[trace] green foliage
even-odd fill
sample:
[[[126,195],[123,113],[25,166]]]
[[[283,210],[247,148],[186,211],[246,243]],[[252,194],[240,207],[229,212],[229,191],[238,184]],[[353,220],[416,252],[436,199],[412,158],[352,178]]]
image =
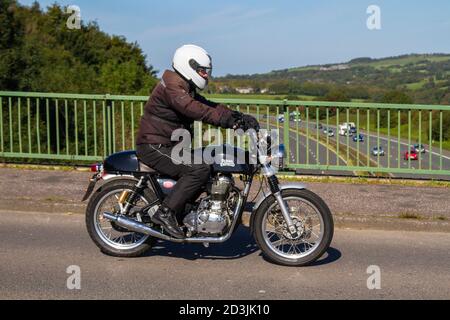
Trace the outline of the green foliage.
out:
[[[404,92],[397,90],[393,90],[384,93],[378,96],[374,100],[377,102],[391,104],[412,104],[413,102],[412,98]],[[388,119],[390,122],[390,127],[394,127],[397,126],[398,120],[397,112],[391,112],[389,119],[388,110],[380,110],[380,127],[388,127]],[[402,119],[405,120],[407,119]]]
[[[243,75],[229,75],[215,80],[218,88],[226,86],[232,88],[243,85],[251,87],[268,88],[272,94],[286,94],[318,96],[320,100],[326,100],[329,93],[338,91],[345,92],[349,99],[361,99],[371,101],[379,101],[382,96],[392,91],[399,91],[410,97],[414,103],[433,104],[444,104],[446,94],[450,92],[449,80],[450,70],[450,54],[429,54],[417,55],[413,54],[394,57],[390,57],[381,59],[357,58],[342,64],[310,66],[272,71],[265,74]]]
[[[412,104],[413,102],[412,98],[404,92],[396,90],[392,90],[394,91],[389,91],[383,94],[379,100],[379,101],[376,102],[395,104]]]
[[[442,120],[442,141],[446,141],[450,139],[450,113],[446,112],[448,113],[443,113]],[[439,113],[435,113],[435,114],[432,126],[432,139],[436,141],[440,141],[441,134],[441,130],[440,123],[441,122]]]
[[[327,101],[346,102],[350,102],[351,99],[350,98],[345,90],[343,90],[333,89],[324,96],[322,100]],[[321,100],[319,97],[317,100]]]
[[[21,46],[23,41],[23,35],[24,31],[22,22],[16,19],[15,20],[16,2],[12,0],[2,0],[0,3],[0,88],[3,87],[7,88],[16,87],[18,80],[15,75],[20,72],[21,60],[21,56],[17,54],[16,48]]]
[[[30,7],[22,6],[15,0],[3,0],[0,5],[0,90],[6,90],[81,93],[140,94],[149,94],[156,83],[154,68],[146,62],[146,57],[136,43],[128,43],[125,38],[117,36],[111,36],[101,31],[95,23],[81,23],[81,29],[69,30],[66,25],[69,15],[65,13],[65,8],[55,4],[43,11],[36,2]]]
[[[101,31],[95,23],[81,23],[81,29],[69,30],[66,25],[69,16],[64,8],[55,4],[42,11],[37,1],[30,7],[21,5],[15,0],[1,0],[0,5],[0,90],[100,94],[139,95],[148,95],[156,83],[155,70],[147,62],[146,57],[136,43],[128,43],[124,37],[111,36]],[[100,141],[104,141],[103,120],[105,110],[101,102],[85,101],[42,99],[18,99],[1,99],[2,116],[1,121],[4,134],[4,150],[11,152],[46,153],[56,154],[103,155],[108,151]],[[124,148],[134,148],[131,137],[136,128],[140,113],[140,106],[136,105],[133,111],[134,126],[119,126],[122,120],[129,125],[131,120],[130,105],[111,107],[112,102],[108,101],[107,106],[108,110],[115,110],[111,120],[117,124],[117,136],[114,143],[118,150]]]

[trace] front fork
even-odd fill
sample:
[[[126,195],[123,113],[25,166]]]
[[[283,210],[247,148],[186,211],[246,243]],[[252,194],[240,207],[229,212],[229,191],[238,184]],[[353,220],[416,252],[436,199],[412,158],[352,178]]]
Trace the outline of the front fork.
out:
[[[271,192],[275,198],[281,210],[282,215],[287,224],[288,230],[293,238],[297,238],[299,236],[296,228],[294,222],[291,217],[288,206],[282,197],[281,191],[279,185],[279,181],[275,174],[275,170],[267,164],[262,166],[262,171],[264,175],[267,179]]]

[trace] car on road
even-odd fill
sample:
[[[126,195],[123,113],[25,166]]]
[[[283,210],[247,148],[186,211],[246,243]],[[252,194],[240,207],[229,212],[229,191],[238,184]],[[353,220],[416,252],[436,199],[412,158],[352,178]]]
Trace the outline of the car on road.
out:
[[[333,130],[331,129],[324,128],[323,133],[329,136],[330,137],[334,137],[335,134]]]
[[[408,152],[409,151],[405,152],[404,156],[404,160],[418,160],[418,154],[413,148],[412,150]]]
[[[296,122],[301,122],[300,113],[300,112],[295,111],[290,113],[290,120]]]
[[[353,136],[353,141],[355,142],[359,141],[360,142],[364,142],[364,138],[362,134],[359,134],[359,136]]]
[[[278,115],[278,120],[280,123],[284,123],[284,115],[280,115],[279,117]]]
[[[317,124],[313,127],[316,129],[321,129],[319,130],[323,129],[323,125],[319,123],[317,126]]]
[[[414,144],[413,148],[416,152],[417,153],[426,153],[426,152],[425,148],[423,144]]]
[[[378,156],[384,156],[385,154],[385,153],[384,149],[380,146],[381,147],[374,147],[372,150],[372,155],[376,156],[380,155]]]

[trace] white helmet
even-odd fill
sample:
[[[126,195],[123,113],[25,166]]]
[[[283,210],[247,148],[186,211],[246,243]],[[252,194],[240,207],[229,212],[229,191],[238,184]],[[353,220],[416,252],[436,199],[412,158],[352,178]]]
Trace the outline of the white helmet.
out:
[[[208,79],[211,75],[212,69],[212,61],[210,55],[201,47],[194,45],[184,45],[176,50],[173,60],[173,66],[174,70],[184,77],[188,81],[192,82],[196,87],[202,90],[208,85]]]

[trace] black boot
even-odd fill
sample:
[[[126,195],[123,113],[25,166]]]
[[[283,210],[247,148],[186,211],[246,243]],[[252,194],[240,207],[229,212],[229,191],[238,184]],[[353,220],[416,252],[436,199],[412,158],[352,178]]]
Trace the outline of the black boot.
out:
[[[160,225],[164,227],[164,228],[172,237],[179,238],[184,238],[185,235],[179,226],[175,216],[175,213],[170,209],[162,205],[155,214],[151,218],[153,222]]]

